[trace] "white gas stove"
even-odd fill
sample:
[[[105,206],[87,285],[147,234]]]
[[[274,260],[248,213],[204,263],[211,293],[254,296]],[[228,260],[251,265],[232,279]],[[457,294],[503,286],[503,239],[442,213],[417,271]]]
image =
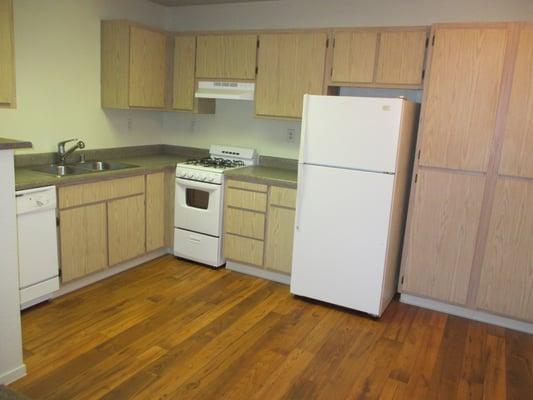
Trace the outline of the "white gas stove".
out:
[[[255,165],[257,161],[257,154],[254,149],[250,149],[213,145],[210,149],[210,156],[202,159],[192,160],[177,164],[176,173],[176,185],[174,247],[174,255],[216,267],[222,266],[225,262],[222,251],[223,192],[224,172],[232,169]]]

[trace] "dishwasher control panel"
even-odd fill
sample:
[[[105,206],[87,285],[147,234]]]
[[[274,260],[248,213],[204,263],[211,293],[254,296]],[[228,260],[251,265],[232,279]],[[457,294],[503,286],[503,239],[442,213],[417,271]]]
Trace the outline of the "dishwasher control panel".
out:
[[[19,191],[16,192],[17,214],[21,214],[46,209],[55,209],[57,204],[56,195],[56,190],[55,186],[50,186],[44,187]]]

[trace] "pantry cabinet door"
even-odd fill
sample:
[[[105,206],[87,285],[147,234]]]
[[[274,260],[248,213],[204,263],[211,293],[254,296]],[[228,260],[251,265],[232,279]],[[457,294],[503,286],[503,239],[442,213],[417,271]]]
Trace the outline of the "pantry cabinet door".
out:
[[[507,28],[439,27],[434,32],[434,41],[428,79],[425,89],[425,102],[422,113],[421,128],[420,165],[472,171],[486,171],[494,132],[508,33]]]
[[[409,211],[409,218],[402,270],[403,281],[400,285],[400,291],[461,305],[466,303],[470,277],[481,210],[485,177],[434,170],[419,170],[415,190],[415,199]]]
[[[255,79],[256,58],[257,48],[257,35],[253,34],[240,34],[226,35],[200,35],[197,39],[196,64],[196,78],[219,79]]]
[[[165,246],[165,217],[165,172],[159,172],[146,175],[146,251],[149,252],[161,248]]]
[[[72,280],[106,268],[108,266],[107,245],[107,228],[106,203],[99,203],[91,205],[78,207],[60,211],[60,237],[61,271],[62,282],[67,282]]]
[[[113,200],[108,203],[109,262],[110,266],[132,259],[145,253],[145,195],[141,194],[121,199]]]
[[[499,178],[496,185],[495,195],[483,261],[479,287],[477,295],[477,307],[484,310],[511,317],[533,322],[533,180],[506,178]]]
[[[410,31],[399,31],[384,31],[380,33],[379,46],[379,52],[376,67],[376,73],[375,82],[381,84],[406,85],[420,85],[422,81],[422,73],[424,66],[424,61],[426,46],[426,40],[427,34],[426,30]]]
[[[303,105],[303,94],[322,94],[324,73],[327,35],[326,33],[291,33],[277,34],[260,34],[260,45],[258,57],[258,71],[255,95],[255,110],[257,115],[291,118],[301,118]]]
[[[196,36],[185,36],[179,35],[174,37],[173,88],[173,109],[192,111],[194,106],[195,76]]]
[[[343,31],[335,32],[334,37],[334,45],[331,78],[333,82],[364,83],[371,83],[374,79],[374,69],[375,65],[378,39],[378,31],[366,31]]]
[[[166,67],[166,54],[167,42],[166,35],[162,32],[134,25],[130,26],[130,60],[129,83],[129,105],[133,107],[158,108],[165,108]]]
[[[503,151],[499,170],[499,174],[533,178],[533,23],[529,23],[520,32],[518,51],[515,63],[511,95],[507,116],[504,137]]]
[[[0,105],[14,105],[15,89],[15,79],[13,25],[13,5],[12,0],[0,0]]]

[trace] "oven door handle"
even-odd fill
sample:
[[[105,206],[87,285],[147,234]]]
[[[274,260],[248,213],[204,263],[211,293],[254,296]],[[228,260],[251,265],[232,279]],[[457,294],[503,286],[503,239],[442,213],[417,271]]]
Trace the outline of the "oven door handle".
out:
[[[216,191],[218,188],[219,190],[221,185],[212,183],[208,183],[190,180],[180,178],[176,178],[176,183],[181,186],[185,188],[190,188],[204,190],[210,192]]]

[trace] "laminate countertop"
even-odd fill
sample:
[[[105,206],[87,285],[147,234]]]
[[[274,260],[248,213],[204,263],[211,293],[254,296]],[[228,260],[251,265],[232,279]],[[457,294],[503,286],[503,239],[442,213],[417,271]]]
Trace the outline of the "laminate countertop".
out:
[[[30,148],[32,147],[32,143],[27,141],[21,141],[13,139],[6,138],[0,137],[0,150],[18,149],[25,148]]]
[[[262,166],[251,166],[249,167],[239,168],[225,172],[226,177],[233,179],[257,183],[263,183],[296,188],[297,184],[297,170]]]
[[[95,172],[84,174],[59,177],[46,173],[32,170],[32,167],[15,168],[15,178],[16,190],[21,190],[45,186],[55,185],[58,186],[65,185],[117,178],[161,171],[167,169],[175,169],[177,163],[185,161],[188,157],[177,155],[161,154],[163,155],[149,155],[109,159],[104,161],[117,161],[136,165],[136,167],[119,170]]]

